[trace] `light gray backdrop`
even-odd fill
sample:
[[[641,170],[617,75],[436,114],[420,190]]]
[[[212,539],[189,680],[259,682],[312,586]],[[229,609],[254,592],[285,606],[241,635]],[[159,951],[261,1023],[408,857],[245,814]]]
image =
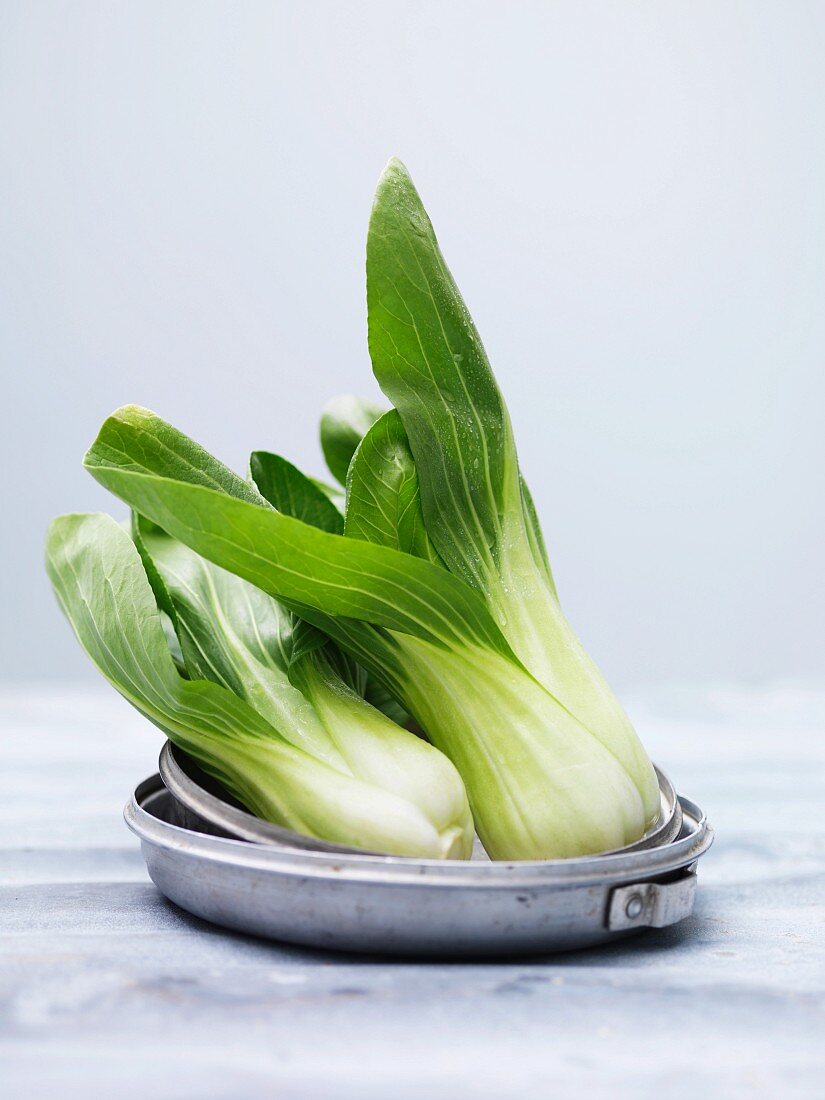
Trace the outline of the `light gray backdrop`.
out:
[[[365,341],[364,241],[372,187],[390,153],[405,159],[421,190],[510,404],[523,463],[543,518],[562,598],[586,643],[616,684],[809,676],[825,672],[823,565],[823,361],[825,357],[825,4],[817,3],[264,3],[15,3],[4,0],[0,8],[0,353],[2,357],[2,675],[14,678],[93,676],[53,603],[41,566],[43,529],[57,511],[120,508],[80,470],[80,458],[105,414],[128,400],[155,408],[239,469],[251,447],[273,448],[320,474],[315,422],[321,401],[342,390],[373,392]]]

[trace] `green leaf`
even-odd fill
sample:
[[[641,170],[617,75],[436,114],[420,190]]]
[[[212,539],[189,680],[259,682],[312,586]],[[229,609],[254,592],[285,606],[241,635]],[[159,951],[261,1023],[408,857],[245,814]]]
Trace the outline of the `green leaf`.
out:
[[[367,288],[370,355],[377,380],[400,414],[415,459],[421,491],[422,508],[428,534],[448,568],[485,594],[499,619],[508,615],[510,581],[523,584],[531,570],[554,591],[548,559],[532,499],[519,469],[511,422],[478,333],[442,255],[433,228],[405,166],[393,158],[379,182],[371,216],[367,250]]]
[[[320,439],[323,452],[329,470],[341,485],[345,485],[350,462],[359,443],[371,425],[385,412],[384,408],[366,399],[346,394],[332,399],[322,411],[320,426]]]
[[[278,511],[320,529],[336,534],[342,534],[344,527],[343,516],[323,490],[287,460],[278,455],[262,451],[252,452],[250,460],[250,473],[259,492]]]
[[[294,656],[295,619],[292,613],[254,586],[212,564],[152,524],[152,529],[142,531],[142,561],[151,565],[151,573],[160,579],[165,597],[171,602],[185,664],[190,677],[220,684],[248,702],[289,741],[340,768],[340,755],[324,730],[313,719],[299,692],[290,684],[288,672]],[[324,645],[326,639],[313,629],[312,650]],[[311,651],[304,634],[302,653]]]
[[[508,413],[491,371],[482,343],[445,263],[427,214],[404,166],[397,160],[390,161],[379,183],[370,220],[367,251],[367,283],[369,344],[375,377],[400,414],[416,460],[427,532],[450,569],[487,594],[498,586],[498,562],[510,536],[509,525],[522,514],[519,474]]]
[[[345,532],[347,536],[390,547],[441,564],[440,559],[427,534],[424,524],[416,466],[398,412],[391,410],[374,423],[361,442],[350,465],[347,488],[347,506]]]
[[[130,528],[132,539],[139,553],[145,571],[159,608],[169,619],[180,642],[176,608],[164,580],[147,548],[146,540],[156,535],[165,536],[164,532],[148,519],[133,509],[130,513]]]
[[[215,490],[258,505],[267,504],[255,487],[214,458],[198,444],[180,432],[175,434],[173,447],[166,431],[166,423],[149,410],[136,405],[127,405],[117,410],[106,422],[106,432],[99,435],[95,445],[94,455],[87,455],[83,463],[88,467],[91,462],[102,467],[141,470],[163,468],[167,476]]]
[[[228,471],[199,447],[198,466],[184,466],[178,456],[195,454],[193,442],[159,418],[128,406],[107,419],[85,459],[85,466],[99,482],[157,525],[204,557],[291,605],[303,619],[310,608],[326,615],[355,619],[414,635],[445,646],[470,641],[510,652],[479,596],[457,578],[430,563],[393,550],[330,534],[273,510],[261,497],[261,504],[248,500],[246,482],[232,483]],[[228,496],[224,490],[204,486],[207,477],[217,484],[230,484],[238,496]],[[155,438],[147,440],[148,424]]]

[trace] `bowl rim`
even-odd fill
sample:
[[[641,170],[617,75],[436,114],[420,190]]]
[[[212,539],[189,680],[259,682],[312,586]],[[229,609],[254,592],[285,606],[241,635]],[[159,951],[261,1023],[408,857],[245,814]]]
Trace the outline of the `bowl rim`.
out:
[[[183,853],[192,858],[264,873],[390,885],[431,885],[483,889],[511,888],[517,884],[529,887],[601,885],[641,878],[648,879],[691,866],[711,845],[714,833],[703,811],[686,797],[677,796],[684,819],[679,837],[651,848],[545,861],[475,861],[424,859],[353,852],[337,853],[258,843],[209,835],[168,823],[147,810],[147,803],[161,795],[173,798],[158,773],[141,782],[123,811],[126,824],[146,845]]]

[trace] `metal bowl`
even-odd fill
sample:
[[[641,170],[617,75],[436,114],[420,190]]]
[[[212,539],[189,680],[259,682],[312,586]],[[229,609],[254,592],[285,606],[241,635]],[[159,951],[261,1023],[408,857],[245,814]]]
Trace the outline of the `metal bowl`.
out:
[[[696,862],[712,843],[713,833],[700,809],[685,798],[679,800],[684,820],[678,837],[651,848],[567,860],[504,862],[418,860],[376,855],[305,850],[270,842],[263,846],[194,831],[178,825],[179,806],[157,775],[140,784],[125,811],[126,823],[139,836],[150,877],[168,898],[191,913],[222,926],[265,937],[316,947],[371,953],[458,957],[561,951],[603,943],[648,928],[673,924],[691,914],[696,888]]]
[[[165,785],[181,808],[180,824],[195,830],[261,844],[275,844],[298,849],[340,853],[380,854],[365,850],[339,845],[303,835],[268,822],[251,814],[214,779],[202,771],[194,760],[179,748],[167,741],[159,756],[159,772]],[[639,840],[613,852],[630,852],[653,847],[671,841],[679,834],[682,824],[682,810],[673,784],[663,772],[656,768],[661,798],[660,814]],[[473,860],[488,859],[478,840],[474,848]]]

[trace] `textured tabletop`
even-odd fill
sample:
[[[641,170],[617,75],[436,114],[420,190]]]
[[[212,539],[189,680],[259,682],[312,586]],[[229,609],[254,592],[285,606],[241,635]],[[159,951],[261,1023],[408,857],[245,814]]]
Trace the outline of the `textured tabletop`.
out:
[[[796,684],[766,689],[669,689],[630,698],[629,709],[651,754],[708,813],[717,831],[716,845],[702,862],[695,915],[679,925],[599,950],[513,961],[449,964],[346,957],[257,941],[208,926],[164,901],[147,877],[138,846],[121,821],[121,808],[137,782],[154,770],[161,736],[113,694],[29,688],[0,692],[0,1095],[11,1097],[169,1097],[238,1100],[247,1097],[358,1100],[574,1096],[771,1097],[825,1095],[825,694]]]

